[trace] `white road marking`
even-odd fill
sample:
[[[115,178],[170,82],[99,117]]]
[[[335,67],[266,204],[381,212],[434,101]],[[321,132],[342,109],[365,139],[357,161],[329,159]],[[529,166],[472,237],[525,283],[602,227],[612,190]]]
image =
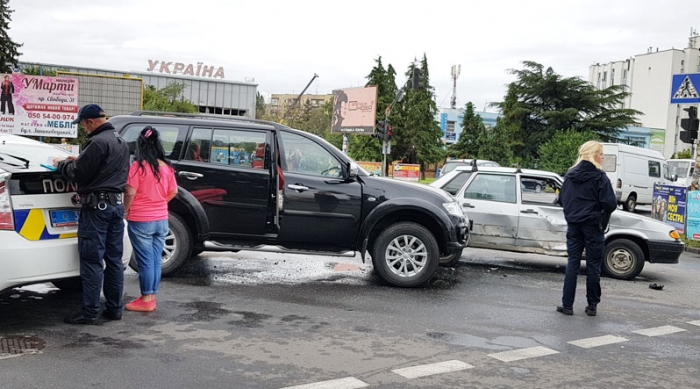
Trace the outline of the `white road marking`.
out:
[[[560,352],[548,348],[540,346],[535,347],[527,348],[496,353],[487,355],[504,362],[508,362],[531,358],[555,354]]]
[[[456,360],[452,360],[443,362],[416,366],[392,370],[391,371],[404,377],[410,379],[432,375],[437,374],[457,371],[474,368],[472,365]]]
[[[617,336],[609,335],[603,336],[583,339],[567,342],[568,343],[579,347],[586,348],[591,348],[611,344],[623,342],[628,341],[629,339]]]
[[[680,328],[672,326],[663,326],[633,331],[631,332],[647,336],[658,336],[671,334],[686,331],[685,329]]]
[[[697,326],[700,326],[700,320],[695,320],[697,321],[690,321],[687,323],[693,325]]]
[[[351,389],[368,387],[370,385],[366,383],[353,377],[347,377],[345,378],[325,381],[302,385],[287,387],[281,389]]]

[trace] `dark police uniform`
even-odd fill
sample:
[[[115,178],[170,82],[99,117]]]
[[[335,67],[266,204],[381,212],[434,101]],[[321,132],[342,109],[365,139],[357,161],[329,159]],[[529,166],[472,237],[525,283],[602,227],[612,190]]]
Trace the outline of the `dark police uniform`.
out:
[[[124,230],[122,195],[126,188],[129,166],[129,152],[127,144],[118,134],[111,123],[107,122],[90,133],[82,151],[75,161],[65,160],[58,163],[57,169],[69,180],[78,184],[79,201],[82,206],[79,219],[78,232],[78,241],[80,260],[80,272],[82,283],[82,316],[87,319],[97,319],[100,308],[100,291],[103,287],[106,300],[104,316],[121,317],[124,271],[122,262]]]

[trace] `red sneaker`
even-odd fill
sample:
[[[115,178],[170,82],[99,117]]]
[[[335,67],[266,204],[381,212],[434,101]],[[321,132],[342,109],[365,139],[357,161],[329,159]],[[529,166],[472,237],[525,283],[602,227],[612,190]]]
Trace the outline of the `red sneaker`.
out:
[[[125,309],[131,311],[146,312],[150,312],[156,310],[156,299],[148,302],[144,302],[141,297],[140,297],[125,305]]]

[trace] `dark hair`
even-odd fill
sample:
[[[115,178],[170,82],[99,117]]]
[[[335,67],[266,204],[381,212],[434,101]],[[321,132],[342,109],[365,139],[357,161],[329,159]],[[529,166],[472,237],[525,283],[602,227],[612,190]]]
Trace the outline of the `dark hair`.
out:
[[[137,141],[137,147],[135,153],[135,159],[138,163],[140,169],[145,169],[145,162],[149,165],[158,182],[160,179],[160,170],[158,160],[163,160],[168,166],[172,167],[171,162],[165,158],[165,153],[162,144],[161,144],[159,132],[154,128],[150,126],[146,126],[141,132]]]

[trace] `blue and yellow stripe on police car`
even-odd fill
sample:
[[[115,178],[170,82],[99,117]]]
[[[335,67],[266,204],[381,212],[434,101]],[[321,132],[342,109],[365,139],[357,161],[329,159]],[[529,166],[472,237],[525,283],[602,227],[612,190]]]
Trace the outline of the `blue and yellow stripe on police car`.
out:
[[[76,237],[78,233],[50,234],[48,231],[42,209],[28,209],[24,210],[14,210],[15,231],[28,240],[35,241],[53,239],[60,239]]]

